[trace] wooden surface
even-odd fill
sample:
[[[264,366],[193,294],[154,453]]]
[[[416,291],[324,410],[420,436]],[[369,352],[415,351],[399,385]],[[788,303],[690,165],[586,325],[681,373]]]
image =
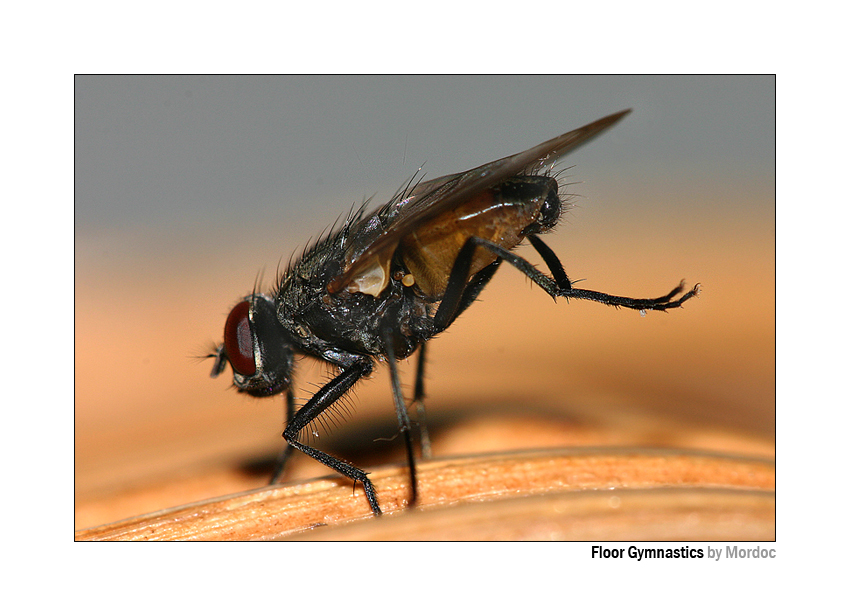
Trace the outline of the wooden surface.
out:
[[[351,482],[333,477],[252,491],[191,504],[77,532],[76,540],[243,540],[295,538],[317,540],[487,540],[504,539],[663,540],[773,540],[775,469],[772,460],[681,451],[580,448],[569,450],[551,450],[433,460],[419,466],[420,501],[416,509],[405,508],[410,494],[405,467],[387,466],[371,472],[385,516],[373,518],[360,488],[352,490]]]

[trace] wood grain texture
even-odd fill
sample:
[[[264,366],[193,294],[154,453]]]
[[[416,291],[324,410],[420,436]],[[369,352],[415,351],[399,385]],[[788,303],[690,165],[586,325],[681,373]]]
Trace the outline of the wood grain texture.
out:
[[[406,508],[409,492],[407,470],[402,466],[385,466],[370,473],[385,515],[373,519],[360,487],[335,477],[259,489],[178,507],[76,532],[76,540],[266,540],[290,538],[343,540],[516,539],[584,539],[771,540],[774,535],[775,464],[770,458],[738,457],[701,452],[619,448],[579,448],[438,459],[419,465],[420,501],[415,509]]]

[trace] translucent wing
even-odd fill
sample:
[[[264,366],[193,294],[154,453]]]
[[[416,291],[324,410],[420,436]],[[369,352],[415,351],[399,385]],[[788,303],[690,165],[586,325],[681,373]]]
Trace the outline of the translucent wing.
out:
[[[520,153],[497,160],[468,171],[420,183],[381,209],[378,216],[366,220],[372,227],[353,235],[351,244],[346,253],[341,273],[327,287],[332,294],[346,288],[355,291],[371,288],[383,288],[383,283],[362,282],[366,280],[379,280],[386,275],[389,263],[401,240],[432,218],[461,205],[482,191],[494,186],[508,178],[523,173],[530,173],[554,162],[573,149],[589,140],[614,124],[632,110],[624,110],[567,133]]]

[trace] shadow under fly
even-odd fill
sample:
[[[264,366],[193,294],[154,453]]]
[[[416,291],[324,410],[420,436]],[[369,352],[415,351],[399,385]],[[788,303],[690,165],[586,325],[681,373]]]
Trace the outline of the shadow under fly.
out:
[[[518,269],[553,298],[582,299],[643,311],[662,311],[678,307],[698,293],[699,285],[685,292],[684,282],[663,296],[651,299],[634,299],[574,287],[556,255],[539,236],[557,226],[562,209],[558,180],[550,174],[553,164],[566,153],[613,125],[628,113],[626,109],[526,150],[467,171],[405,186],[385,205],[366,215],[365,205],[291,264],[270,294],[254,292],[238,301],[225,322],[224,341],[210,356],[215,359],[212,376],[218,376],[229,362],[237,391],[259,397],[285,393],[287,409],[286,444],[277,462],[272,483],[278,482],[293,448],[362,485],[371,510],[378,516],[381,512],[376,492],[365,471],[306,443],[300,436],[362,378],[372,373],[375,360],[385,360],[390,368],[391,385],[400,431],[405,440],[410,479],[410,506],[417,501],[416,463],[411,419],[403,396],[396,363],[419,349],[413,406],[421,410],[424,396],[424,354],[427,341],[449,327],[473,302],[504,261]],[[292,389],[292,370],[295,353],[315,357],[336,366],[337,373],[296,412]],[[540,255],[549,271],[547,275],[513,251],[525,238]],[[421,431],[422,449],[427,454],[427,432]]]

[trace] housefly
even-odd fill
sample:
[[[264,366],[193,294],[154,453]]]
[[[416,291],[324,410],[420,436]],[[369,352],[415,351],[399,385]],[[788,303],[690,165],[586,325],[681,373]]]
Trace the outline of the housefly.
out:
[[[630,109],[609,116],[522,152],[465,172],[410,184],[398,192],[389,202],[366,215],[365,204],[289,266],[271,293],[252,292],[235,304],[225,322],[224,342],[209,356],[215,359],[212,376],[220,375],[228,362],[233,370],[233,383],[239,392],[258,397],[285,393],[287,410],[284,450],[278,460],[272,482],[277,482],[293,449],[304,453],[363,486],[371,511],[381,514],[376,491],[364,470],[306,444],[300,435],[373,370],[376,360],[388,363],[396,414],[406,447],[411,487],[410,505],[417,500],[416,470],[412,424],[401,389],[396,362],[420,350],[412,408],[422,409],[424,353],[427,341],[448,328],[474,301],[504,261],[518,269],[553,298],[583,299],[642,311],[675,309],[698,293],[698,285],[685,293],[684,282],[661,298],[633,299],[574,287],[554,252],[539,237],[556,226],[562,211],[558,180],[548,172],[560,157],[619,121]],[[334,366],[337,374],[296,411],[292,390],[293,359],[296,354],[318,358]],[[548,275],[512,251],[526,238],[549,269]]]

